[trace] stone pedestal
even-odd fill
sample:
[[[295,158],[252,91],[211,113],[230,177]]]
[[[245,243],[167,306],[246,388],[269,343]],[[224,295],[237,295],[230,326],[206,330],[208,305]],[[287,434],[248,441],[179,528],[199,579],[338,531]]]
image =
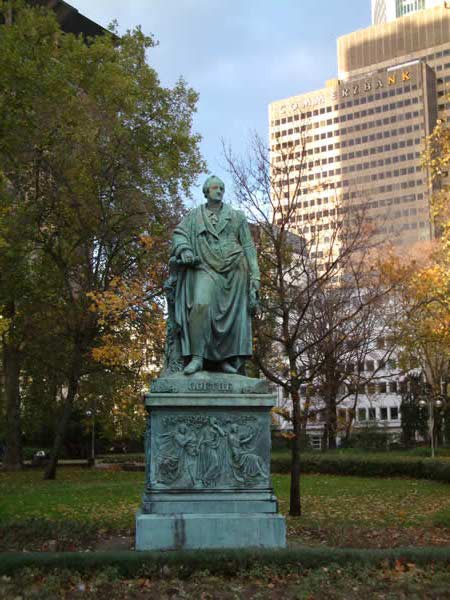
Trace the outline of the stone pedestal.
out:
[[[270,474],[270,409],[275,405],[275,396],[270,394],[262,381],[241,376],[218,373],[201,372],[190,376],[174,375],[156,380],[146,398],[146,407],[149,413],[146,437],[146,484],[142,506],[136,517],[136,550],[147,550],[256,547],[274,548],[286,546],[284,517],[277,514],[277,502],[271,487]]]

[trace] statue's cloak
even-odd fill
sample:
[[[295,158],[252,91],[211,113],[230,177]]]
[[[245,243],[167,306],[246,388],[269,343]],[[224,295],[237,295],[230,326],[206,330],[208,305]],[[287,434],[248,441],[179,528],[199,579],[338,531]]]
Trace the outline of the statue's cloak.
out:
[[[247,357],[252,355],[252,338],[251,317],[249,309],[249,286],[251,278],[260,279],[255,249],[247,221],[243,213],[224,204],[220,211],[215,226],[211,221],[206,205],[193,209],[175,229],[172,248],[172,260],[180,261],[181,253],[189,249],[197,260],[195,266],[180,269],[177,276],[175,296],[175,321],[180,331],[181,355],[187,357],[193,354],[189,337],[189,317],[196,297],[195,290],[202,287],[214,290],[209,296],[206,320],[197,333],[205,337],[204,352],[203,358],[213,361],[219,361],[235,357]]]

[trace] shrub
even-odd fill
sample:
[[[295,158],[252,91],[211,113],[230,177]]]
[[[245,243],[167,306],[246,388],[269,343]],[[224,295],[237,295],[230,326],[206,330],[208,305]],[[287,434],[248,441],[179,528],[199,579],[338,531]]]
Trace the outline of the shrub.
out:
[[[450,461],[443,461],[428,459],[403,458],[375,457],[361,455],[349,457],[335,454],[307,454],[302,456],[301,467],[303,473],[316,473],[325,474],[385,477],[398,476],[404,476],[414,478],[421,478],[450,483]],[[280,457],[272,460],[272,473],[290,473],[290,457]]]
[[[381,451],[388,450],[392,442],[395,442],[395,436],[379,426],[375,424],[376,425],[370,425],[352,432],[351,436],[345,443],[345,447],[350,448],[356,448],[360,449]]]
[[[145,455],[142,451],[142,453],[110,454],[103,454],[97,456],[97,460],[105,463],[116,464],[141,463],[145,463]]]
[[[38,451],[43,450],[48,453],[48,450],[44,448],[38,447],[24,447],[23,450],[23,460],[30,461],[34,458],[33,457]]]
[[[292,447],[292,432],[289,430],[284,430],[272,429],[271,434],[271,445],[273,451],[281,451],[286,450],[291,451]],[[300,438],[300,446],[301,450],[311,450],[312,448],[310,441],[310,437],[306,433],[306,431],[303,431]]]

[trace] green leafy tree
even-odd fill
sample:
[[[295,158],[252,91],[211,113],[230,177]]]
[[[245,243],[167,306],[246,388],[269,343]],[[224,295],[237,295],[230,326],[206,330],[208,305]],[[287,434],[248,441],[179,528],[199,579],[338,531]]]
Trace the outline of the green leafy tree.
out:
[[[32,352],[34,363],[56,367],[62,386],[52,458],[45,477],[54,479],[57,461],[81,382],[102,364],[93,353],[103,343],[106,329],[111,337],[124,335],[137,312],[123,309],[121,322],[98,311],[95,300],[119,284],[124,290],[141,288],[141,299],[129,293],[130,302],[139,303],[142,312],[160,312],[161,293],[170,224],[179,218],[182,201],[203,166],[198,149],[199,137],[192,133],[192,117],[198,97],[181,79],[172,90],[162,87],[154,70],[147,64],[146,53],[154,44],[138,27],[118,41],[108,34],[86,43],[80,38],[62,33],[53,15],[45,10],[25,7],[19,2],[5,2],[1,5],[3,14],[13,7],[13,18],[0,27],[0,172],[4,191],[0,213],[9,219],[9,231],[16,231],[16,223],[26,223],[24,262],[37,281],[33,283],[26,313],[33,316],[27,328],[33,332],[32,345],[20,333],[23,316],[16,313],[21,294],[11,288],[8,293],[16,312],[5,311],[10,331],[19,330],[15,343],[22,353]],[[13,264],[20,249],[11,242],[1,260]],[[152,320],[159,333],[159,320]],[[15,379],[15,390],[17,394],[19,377]],[[10,352],[4,342],[3,354]]]

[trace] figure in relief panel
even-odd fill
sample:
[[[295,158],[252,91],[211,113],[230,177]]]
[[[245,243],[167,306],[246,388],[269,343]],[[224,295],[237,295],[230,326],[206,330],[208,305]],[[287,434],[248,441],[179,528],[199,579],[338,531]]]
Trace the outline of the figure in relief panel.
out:
[[[228,436],[228,440],[231,452],[231,465],[234,476],[239,482],[245,482],[257,478],[268,476],[260,456],[252,451],[253,450],[247,446],[255,437],[258,431],[254,430],[248,435],[240,435],[238,424],[232,424]]]
[[[220,426],[215,418],[211,418],[208,423],[202,429],[199,437],[198,448],[197,475],[198,480],[206,487],[214,486],[221,474],[225,463],[225,439],[226,433]]]
[[[158,451],[159,458],[158,463],[158,480],[166,484],[172,483],[178,480],[183,475],[186,470],[193,486],[195,483],[195,457],[197,453],[197,439],[195,433],[189,430],[185,424],[182,423],[177,426],[176,430],[160,435]]]

